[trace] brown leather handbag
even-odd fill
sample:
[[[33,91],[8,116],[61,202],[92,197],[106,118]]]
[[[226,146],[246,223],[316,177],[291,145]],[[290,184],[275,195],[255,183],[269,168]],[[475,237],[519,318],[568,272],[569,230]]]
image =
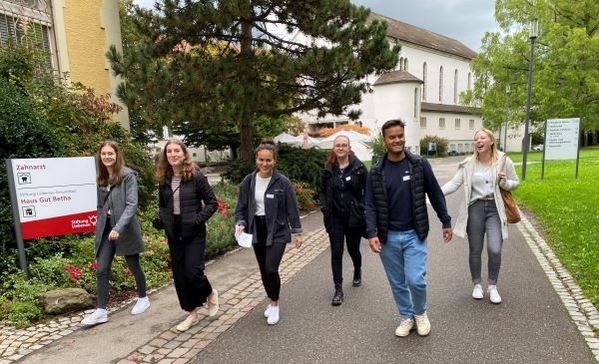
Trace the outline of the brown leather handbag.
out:
[[[521,220],[520,212],[516,203],[510,191],[506,191],[499,186],[499,189],[503,200],[505,213],[507,218],[507,223],[514,224],[520,222]],[[502,165],[503,166],[499,169],[505,172],[507,156],[504,156]]]

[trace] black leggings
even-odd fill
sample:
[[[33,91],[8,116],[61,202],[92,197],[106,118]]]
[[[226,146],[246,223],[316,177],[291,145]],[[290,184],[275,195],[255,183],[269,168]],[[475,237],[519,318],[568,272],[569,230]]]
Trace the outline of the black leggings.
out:
[[[97,289],[97,308],[106,309],[108,301],[109,285],[109,281],[112,263],[116,252],[115,240],[108,240],[108,236],[112,228],[107,221],[103,234],[101,243],[97,257],[97,265],[96,275],[97,279],[96,283]],[[146,297],[146,281],[144,273],[140,264],[140,259],[139,254],[125,255],[125,257],[128,267],[133,274],[136,282],[138,297]]]
[[[348,227],[348,219],[336,219],[333,220],[333,225],[329,235],[331,250],[331,261],[334,284],[338,285],[342,284],[343,280],[342,267],[344,247],[344,242],[347,242],[347,249],[353,263],[354,270],[360,269],[362,264],[361,259],[360,246],[362,227],[354,228]]]
[[[264,216],[255,216],[257,240],[257,243],[253,245],[254,252],[259,265],[262,281],[268,297],[273,301],[278,301],[280,292],[281,283],[279,273],[279,266],[285,251],[286,243],[274,243],[269,246],[266,245],[267,235],[267,230],[266,221]]]

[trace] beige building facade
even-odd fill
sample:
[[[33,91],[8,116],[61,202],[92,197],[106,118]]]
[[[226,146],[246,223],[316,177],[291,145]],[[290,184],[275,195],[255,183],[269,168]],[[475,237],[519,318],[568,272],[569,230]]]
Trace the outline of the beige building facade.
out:
[[[11,41],[43,49],[46,55],[48,66],[60,75],[66,75],[69,81],[78,82],[92,88],[99,94],[111,94],[111,101],[123,107],[122,111],[115,116],[116,121],[120,122],[125,128],[129,127],[128,110],[115,95],[120,81],[110,70],[110,65],[105,55],[111,45],[115,45],[122,52],[121,33],[117,0],[0,0],[0,47]]]

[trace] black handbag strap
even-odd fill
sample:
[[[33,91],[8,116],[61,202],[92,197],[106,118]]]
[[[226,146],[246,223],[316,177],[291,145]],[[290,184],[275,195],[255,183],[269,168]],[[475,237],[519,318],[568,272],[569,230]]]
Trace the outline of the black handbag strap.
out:
[[[168,207],[167,206],[174,197],[175,194],[179,189],[181,185],[180,183],[175,189],[174,191],[173,189],[173,193],[170,197],[166,202],[164,207]]]
[[[111,188],[109,188],[108,192],[104,198],[102,205],[103,210],[104,209],[106,205],[106,203],[108,199],[114,188],[114,186]]]

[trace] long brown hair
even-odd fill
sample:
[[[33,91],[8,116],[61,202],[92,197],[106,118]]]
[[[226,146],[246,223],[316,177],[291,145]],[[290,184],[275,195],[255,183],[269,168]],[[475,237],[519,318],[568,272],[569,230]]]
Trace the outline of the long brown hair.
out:
[[[474,136],[475,138],[478,133],[483,132],[487,135],[492,142],[491,149],[491,160],[493,164],[499,160],[499,155],[497,150],[497,146],[496,139],[492,131],[488,129],[483,128],[475,132]],[[473,156],[474,160],[478,162],[479,160],[479,155],[477,149],[475,145]]]
[[[181,140],[174,138],[168,140],[163,148],[157,163],[156,177],[160,185],[165,184],[167,179],[172,177],[174,173],[172,166],[168,162],[166,153],[168,145],[175,144],[180,146],[185,156],[183,163],[182,178],[183,181],[188,181],[193,179],[199,168],[192,160],[189,152],[185,144]]]
[[[123,178],[124,171],[124,167],[125,163],[123,154],[120,148],[116,142],[109,140],[105,140],[100,146],[97,151],[96,158],[98,166],[97,171],[97,176],[96,178],[98,186],[106,186],[111,185],[111,186],[120,184]],[[113,168],[114,172],[112,176],[110,174],[107,167],[102,163],[101,158],[101,149],[106,146],[111,147],[115,152],[115,163]]]
[[[272,152],[274,160],[277,161],[278,159],[278,151],[276,146],[273,140],[268,138],[267,138],[262,139],[260,143],[257,148],[256,146],[255,153],[256,158],[258,153],[258,152],[262,150],[268,150]]]
[[[334,151],[334,148],[330,153],[325,164],[325,166],[329,166],[334,165],[338,166],[339,164],[337,156]],[[342,137],[347,139],[348,146],[351,147],[350,140],[348,136],[344,135],[339,135],[334,139],[333,144],[333,149],[335,144],[335,143],[338,139]],[[348,153],[348,158],[355,155],[355,153],[350,149]]]

